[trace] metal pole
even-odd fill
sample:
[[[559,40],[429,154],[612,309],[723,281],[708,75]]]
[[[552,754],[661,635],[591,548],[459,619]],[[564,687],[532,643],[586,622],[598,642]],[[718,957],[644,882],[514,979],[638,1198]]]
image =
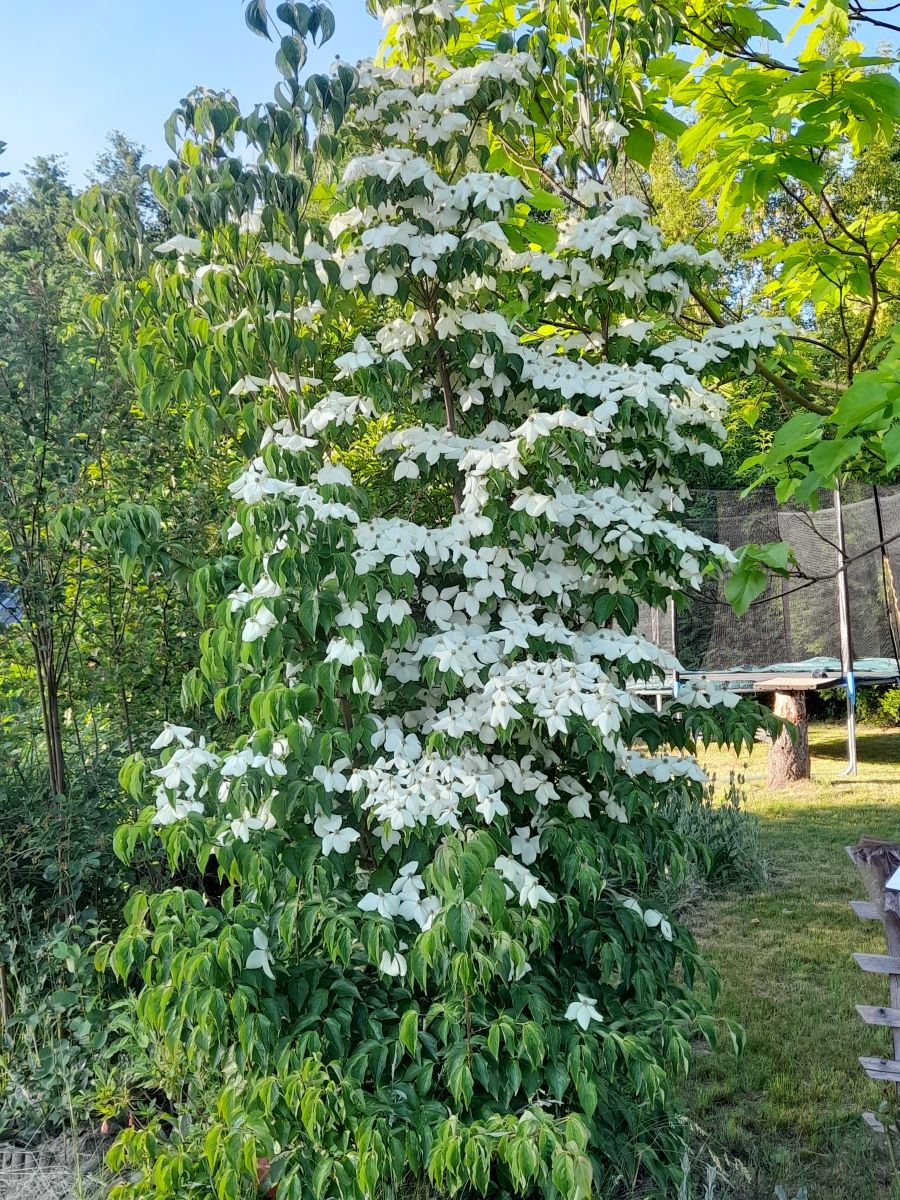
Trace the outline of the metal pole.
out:
[[[660,612],[657,606],[652,606],[649,611],[650,619],[650,639],[656,647],[662,648],[660,625]],[[657,713],[661,713],[663,708],[663,689],[665,685],[665,680],[663,677],[663,683],[657,690],[655,696],[656,709]]]
[[[669,622],[671,641],[672,645],[671,650],[673,657],[677,659],[677,649],[676,626],[677,616],[674,598],[671,594],[667,599],[667,614]],[[672,693],[673,699],[677,699],[680,688],[680,677],[677,669],[673,672],[672,685]],[[668,508],[670,513],[673,511],[673,503],[670,501]]]
[[[670,628],[673,656],[677,658],[677,640],[676,636],[677,620],[677,616],[674,598],[670,596],[667,601],[667,606]],[[673,675],[672,688],[674,698],[677,698],[680,688],[680,681],[679,672],[676,670]]]
[[[878,487],[873,485],[873,496],[881,555],[882,577],[885,594],[885,602],[889,633],[893,650],[896,670],[900,676],[900,645],[898,645],[898,634],[900,634],[900,609],[886,542],[881,503]]]
[[[856,686],[850,624],[850,614],[844,531],[840,487],[836,480],[834,491],[834,506],[838,555],[838,573],[836,578],[840,640],[841,670],[845,681],[847,700],[847,748],[848,764],[846,774],[856,776],[857,770],[856,720],[855,713]]]

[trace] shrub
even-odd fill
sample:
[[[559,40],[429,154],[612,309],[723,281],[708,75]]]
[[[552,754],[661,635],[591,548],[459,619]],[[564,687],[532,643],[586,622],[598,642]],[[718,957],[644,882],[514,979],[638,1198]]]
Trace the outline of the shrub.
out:
[[[900,689],[887,685],[860,688],[857,694],[856,710],[857,720],[861,724],[884,728],[891,728],[900,725]],[[846,720],[846,694],[840,688],[808,693],[808,710],[810,718],[841,723]]]
[[[897,727],[900,723],[900,688],[885,686],[860,689],[857,698],[857,716],[861,723],[882,727]]]
[[[125,811],[125,800],[116,781],[117,768],[112,751],[72,774],[67,796],[52,796],[39,752],[21,732],[28,727],[29,709],[5,704],[0,709],[0,760],[9,768],[0,774],[0,968],[7,1020],[0,1022],[0,1134],[21,1139],[38,1131],[53,1133],[89,1115],[91,1093],[115,1053],[108,1006],[117,990],[112,979],[96,971],[93,951],[98,941],[121,929],[123,900],[135,874],[112,853],[113,834]],[[160,877],[154,862],[139,863],[143,885],[150,886]],[[121,750],[113,752],[120,766]]]
[[[665,802],[664,812],[676,831],[687,839],[694,850],[690,871],[684,880],[673,888],[672,907],[682,907],[698,899],[704,892],[734,885],[757,886],[768,880],[768,868],[761,849],[758,818],[745,810],[746,796],[743,777],[732,772],[724,790],[718,795],[715,778],[702,790],[685,797]]]
[[[96,925],[81,925],[72,919],[49,927],[32,926],[27,909],[19,913],[18,935],[7,940],[6,982],[16,1007],[5,1023],[0,1041],[0,1134],[21,1139],[54,1132],[84,1120],[91,1113],[91,1094],[103,1063],[114,1052],[109,1026],[108,1000],[113,981],[97,976],[93,951],[100,932]]]

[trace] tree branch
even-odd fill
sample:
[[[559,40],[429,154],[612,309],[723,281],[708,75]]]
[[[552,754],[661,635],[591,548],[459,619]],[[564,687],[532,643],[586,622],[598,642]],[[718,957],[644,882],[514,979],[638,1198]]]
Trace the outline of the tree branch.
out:
[[[784,396],[806,410],[822,416],[829,416],[832,410],[829,406],[809,399],[789,382],[779,377],[761,363],[757,357],[755,361],[754,371],[771,384]],[[691,295],[717,327],[724,327],[725,323],[710,302],[695,288],[691,288]]]

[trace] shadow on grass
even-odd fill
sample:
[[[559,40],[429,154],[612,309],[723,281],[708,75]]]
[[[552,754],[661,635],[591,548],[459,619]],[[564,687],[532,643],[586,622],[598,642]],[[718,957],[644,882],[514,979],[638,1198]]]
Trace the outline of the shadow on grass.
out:
[[[857,731],[857,745],[859,761],[863,763],[900,763],[900,731],[873,730]],[[841,728],[835,727],[826,738],[816,738],[813,748],[814,757],[836,760],[846,759],[846,734]]]
[[[886,786],[895,787],[898,780],[889,778],[872,778],[866,777],[861,780],[857,777],[847,777],[841,777],[827,781],[823,786],[841,789],[846,788],[858,788],[860,783],[873,786]]]

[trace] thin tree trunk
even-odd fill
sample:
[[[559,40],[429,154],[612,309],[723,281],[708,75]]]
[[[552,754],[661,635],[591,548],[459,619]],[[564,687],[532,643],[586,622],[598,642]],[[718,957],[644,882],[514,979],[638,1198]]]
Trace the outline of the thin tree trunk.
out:
[[[772,743],[769,756],[767,786],[771,789],[779,789],[810,778],[810,759],[805,692],[775,692],[773,710],[775,715],[791,723],[796,730],[783,729]]]
[[[12,1008],[10,998],[8,982],[8,971],[6,963],[0,962],[0,1026],[5,1027],[9,1022],[12,1016]]]
[[[54,641],[52,631],[45,626],[38,629],[35,652],[48,766],[51,790],[54,796],[64,795],[66,791],[66,770],[60,713],[59,682],[54,659]]]

